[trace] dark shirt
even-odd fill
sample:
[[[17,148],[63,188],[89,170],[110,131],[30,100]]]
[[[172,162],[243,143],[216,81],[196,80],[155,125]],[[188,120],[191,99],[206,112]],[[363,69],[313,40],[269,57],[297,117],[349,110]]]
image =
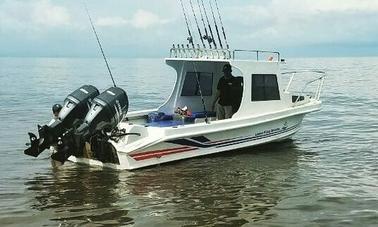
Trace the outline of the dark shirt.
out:
[[[233,102],[232,91],[232,89],[234,81],[234,77],[232,76],[226,79],[223,75],[218,82],[217,88],[220,92],[219,104],[223,106],[231,106]]]

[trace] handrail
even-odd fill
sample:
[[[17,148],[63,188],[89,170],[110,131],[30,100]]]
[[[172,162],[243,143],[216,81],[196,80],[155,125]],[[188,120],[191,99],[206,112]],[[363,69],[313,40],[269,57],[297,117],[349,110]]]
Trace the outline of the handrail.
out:
[[[323,71],[319,70],[298,70],[296,71],[290,71],[281,73],[281,75],[290,74],[291,74],[291,76],[289,82],[284,91],[285,92],[289,92],[289,90],[290,88],[295,75],[302,73],[308,73],[321,74],[321,76],[309,81],[305,83],[298,96],[295,102],[293,103],[295,104],[297,103],[307,87],[309,85],[317,81],[319,81],[316,91],[314,93],[314,98],[319,101],[321,92],[324,82],[326,75],[327,74]]]
[[[280,54],[280,53],[275,51],[259,50],[251,50],[239,49],[235,49],[234,51],[233,49],[232,55],[232,59],[235,59],[236,57],[236,53],[240,52],[255,53],[256,55],[256,61],[259,61],[260,59],[260,53],[265,53],[272,54],[276,55],[277,59],[276,61],[279,62],[281,61]]]
[[[280,54],[279,52],[262,50],[247,50],[237,49],[232,51],[228,49],[215,49],[201,48],[198,44],[197,48],[190,47],[183,44],[179,45],[174,45],[170,50],[170,58],[179,58],[212,59],[229,59],[236,60],[236,53],[243,52],[252,53],[256,53],[255,60],[260,62],[260,55],[268,53],[269,54],[273,54],[276,56],[270,56],[273,58],[270,60],[268,59],[267,61],[272,61],[279,62],[281,61]]]
[[[286,74],[299,73],[313,73],[326,74],[324,71],[320,70],[313,70],[309,69],[311,70],[301,70],[289,71],[281,73],[282,75]]]
[[[207,59],[229,59],[231,58],[231,54],[230,50],[226,49],[210,49],[197,47],[197,48],[186,47],[183,45],[179,46],[178,44],[177,47],[174,44],[173,46],[170,50],[170,57],[173,58],[194,58],[198,59],[202,58]]]

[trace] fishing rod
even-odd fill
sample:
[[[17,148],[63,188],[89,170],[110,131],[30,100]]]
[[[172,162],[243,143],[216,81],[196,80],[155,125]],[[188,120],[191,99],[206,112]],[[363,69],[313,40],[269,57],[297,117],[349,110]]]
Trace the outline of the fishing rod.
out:
[[[186,13],[186,11],[183,4],[182,0],[180,0],[180,1],[182,8],[186,24],[189,36],[187,39],[192,46],[194,50],[195,46],[193,41],[193,37],[189,26],[188,19]]]
[[[221,38],[219,34],[219,30],[217,25],[216,20],[214,13],[214,12],[211,1],[213,0],[209,0],[209,4],[210,4],[211,11],[213,18],[217,34],[217,35],[221,49],[223,49],[223,44],[222,46]]]
[[[197,19],[194,9],[192,2],[192,0],[190,0],[190,4],[191,8],[195,21],[197,28],[199,33],[200,39],[204,48],[206,48],[202,35]]]
[[[220,11],[218,5],[217,0],[215,0],[215,3],[219,18],[223,34],[225,42],[226,42],[226,46],[228,50],[229,49],[229,45],[226,37],[226,33],[225,32],[223,23],[221,17]]]
[[[203,95],[201,86],[199,76],[200,72],[197,71],[196,63],[193,60],[192,64],[193,64],[194,71],[196,78],[196,82],[198,87],[198,91],[200,95],[203,108],[205,115],[205,122],[208,124],[209,123],[207,110],[206,109],[206,105],[204,100],[204,96]]]
[[[211,39],[214,44],[215,49],[217,49],[216,41],[215,41],[211,26],[207,15],[206,8],[205,8],[203,0],[201,0],[202,4],[202,5],[204,12],[208,25],[211,36]]]
[[[212,44],[211,46],[212,41],[211,37],[209,37],[205,23],[201,7],[200,8],[200,4],[199,0],[197,0],[197,3],[199,10],[201,18],[201,22],[202,21],[205,33],[205,36],[202,38],[208,41],[210,49],[211,47],[212,49]]]
[[[84,3],[84,4],[89,20],[91,24],[92,29],[94,33],[98,44],[100,49],[105,62],[110,76],[113,83],[114,87],[116,87],[116,85],[110,68],[106,57],[103,50],[101,43],[95,28],[90,15],[89,11],[85,2]]]

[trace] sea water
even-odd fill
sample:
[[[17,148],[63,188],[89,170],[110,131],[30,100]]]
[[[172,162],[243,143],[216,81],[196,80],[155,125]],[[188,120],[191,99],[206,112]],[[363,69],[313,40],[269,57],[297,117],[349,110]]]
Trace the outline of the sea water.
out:
[[[206,157],[191,159],[130,172],[83,166],[71,163],[58,167],[52,165],[47,151],[37,158],[26,156],[22,153],[29,139],[26,132],[36,132],[36,124],[45,124],[51,119],[51,104],[61,103],[68,94],[83,84],[92,84],[102,91],[112,85],[104,64],[101,59],[59,58],[0,58],[0,226],[72,226],[76,225],[99,226],[106,225],[161,226],[347,226],[373,226],[378,224],[378,58],[326,58],[290,59],[282,67],[286,69],[322,69],[328,73],[322,95],[323,109],[305,117],[301,130],[289,141]],[[153,108],[163,103],[170,93],[175,80],[175,71],[164,64],[163,59],[109,59],[117,85],[125,89],[129,96],[131,110]]]

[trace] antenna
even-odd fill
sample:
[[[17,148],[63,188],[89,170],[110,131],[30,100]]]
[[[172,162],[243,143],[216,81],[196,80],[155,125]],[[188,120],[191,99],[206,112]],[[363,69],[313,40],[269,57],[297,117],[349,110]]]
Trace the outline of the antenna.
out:
[[[220,22],[221,25],[224,38],[224,41],[225,39],[227,49],[229,49],[229,46],[226,36],[223,24],[221,17],[220,11],[218,5],[217,0],[214,0],[216,5],[216,7],[218,14]]]
[[[107,60],[105,55],[100,41],[98,35],[96,31],[90,15],[86,4],[84,1],[84,4],[89,20],[91,24],[92,29],[94,33],[98,44],[100,49],[105,62],[110,76],[113,83],[114,87],[116,87],[116,85],[111,71]]]
[[[213,9],[211,1],[213,0],[209,0],[209,4],[210,4],[211,11],[213,18],[217,34],[219,42],[221,49],[223,49],[223,44],[222,46],[221,38],[219,34],[218,26],[217,25],[216,20]]]

